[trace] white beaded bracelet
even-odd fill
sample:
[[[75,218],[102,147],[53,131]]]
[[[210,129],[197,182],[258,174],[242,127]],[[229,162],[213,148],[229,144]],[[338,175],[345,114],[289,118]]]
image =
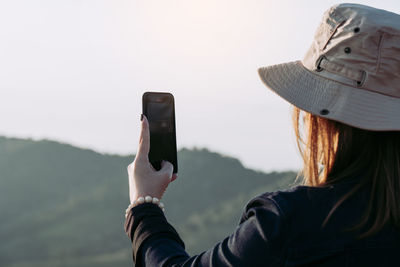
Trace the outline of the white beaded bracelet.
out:
[[[162,210],[164,213],[165,211],[164,204],[157,198],[155,197],[147,196],[145,197],[139,197],[130,204],[126,210],[125,217],[125,218],[127,217],[130,210],[134,207],[141,204],[146,203],[152,203],[159,206]]]

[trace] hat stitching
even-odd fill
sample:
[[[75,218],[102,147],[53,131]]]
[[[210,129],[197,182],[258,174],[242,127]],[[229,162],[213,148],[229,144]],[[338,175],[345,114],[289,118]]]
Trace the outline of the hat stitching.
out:
[[[329,37],[325,43],[321,50],[322,52],[325,49],[332,38],[337,31],[339,27],[343,25],[346,21],[343,17],[342,20],[339,22],[331,33]]]
[[[378,46],[378,55],[376,65],[376,69],[375,74],[379,72],[379,70],[381,62],[381,50],[383,45],[383,41],[385,33],[383,32],[380,36]]]

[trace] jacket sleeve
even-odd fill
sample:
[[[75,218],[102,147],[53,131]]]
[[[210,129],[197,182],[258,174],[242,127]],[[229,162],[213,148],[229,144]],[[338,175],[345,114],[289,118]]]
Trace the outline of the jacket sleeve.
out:
[[[134,207],[128,215],[125,225],[125,230],[131,238],[133,247],[133,256],[136,266],[238,266],[278,266],[282,264],[286,249],[286,221],[283,213],[273,199],[269,198],[266,193],[251,200],[246,206],[238,226],[234,232],[210,249],[198,255],[190,257],[185,251],[183,242],[176,231],[167,221],[163,213],[155,204],[144,204]]]

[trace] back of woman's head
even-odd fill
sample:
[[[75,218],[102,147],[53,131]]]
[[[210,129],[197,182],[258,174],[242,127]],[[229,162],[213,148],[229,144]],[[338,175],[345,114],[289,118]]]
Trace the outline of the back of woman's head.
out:
[[[297,143],[305,165],[301,173],[304,185],[317,186],[326,186],[336,184],[356,175],[358,180],[350,191],[337,202],[330,212],[323,225],[325,225],[337,207],[359,190],[366,187],[371,187],[369,202],[364,215],[359,224],[351,229],[358,229],[368,225],[368,229],[360,237],[372,235],[382,229],[386,224],[391,223],[400,228],[400,131],[370,131],[350,126],[342,123],[317,116],[294,107],[293,114],[293,120]]]
[[[364,216],[355,228],[361,228],[362,236],[369,236],[379,231],[387,224],[391,223],[400,228],[400,85],[400,15],[389,11],[352,3],[343,3],[333,6],[325,12],[309,48],[302,60],[263,67],[258,70],[261,79],[266,86],[296,107],[294,111],[295,130],[297,135],[298,143],[304,162],[303,177],[305,184],[313,186],[327,186],[359,177],[352,189],[340,199],[331,210],[323,224],[323,227],[337,208],[349,198],[362,189],[367,189],[370,193]]]

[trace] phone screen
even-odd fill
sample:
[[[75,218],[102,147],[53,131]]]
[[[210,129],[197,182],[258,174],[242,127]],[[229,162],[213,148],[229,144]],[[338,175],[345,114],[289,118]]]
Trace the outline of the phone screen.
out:
[[[177,156],[176,141],[175,120],[174,99],[171,93],[162,93],[146,92],[143,96],[143,113],[147,118],[149,122],[150,136],[150,147],[149,158],[150,162],[157,171],[161,168],[161,161],[164,160],[171,162],[174,167],[174,173],[177,173]]]

